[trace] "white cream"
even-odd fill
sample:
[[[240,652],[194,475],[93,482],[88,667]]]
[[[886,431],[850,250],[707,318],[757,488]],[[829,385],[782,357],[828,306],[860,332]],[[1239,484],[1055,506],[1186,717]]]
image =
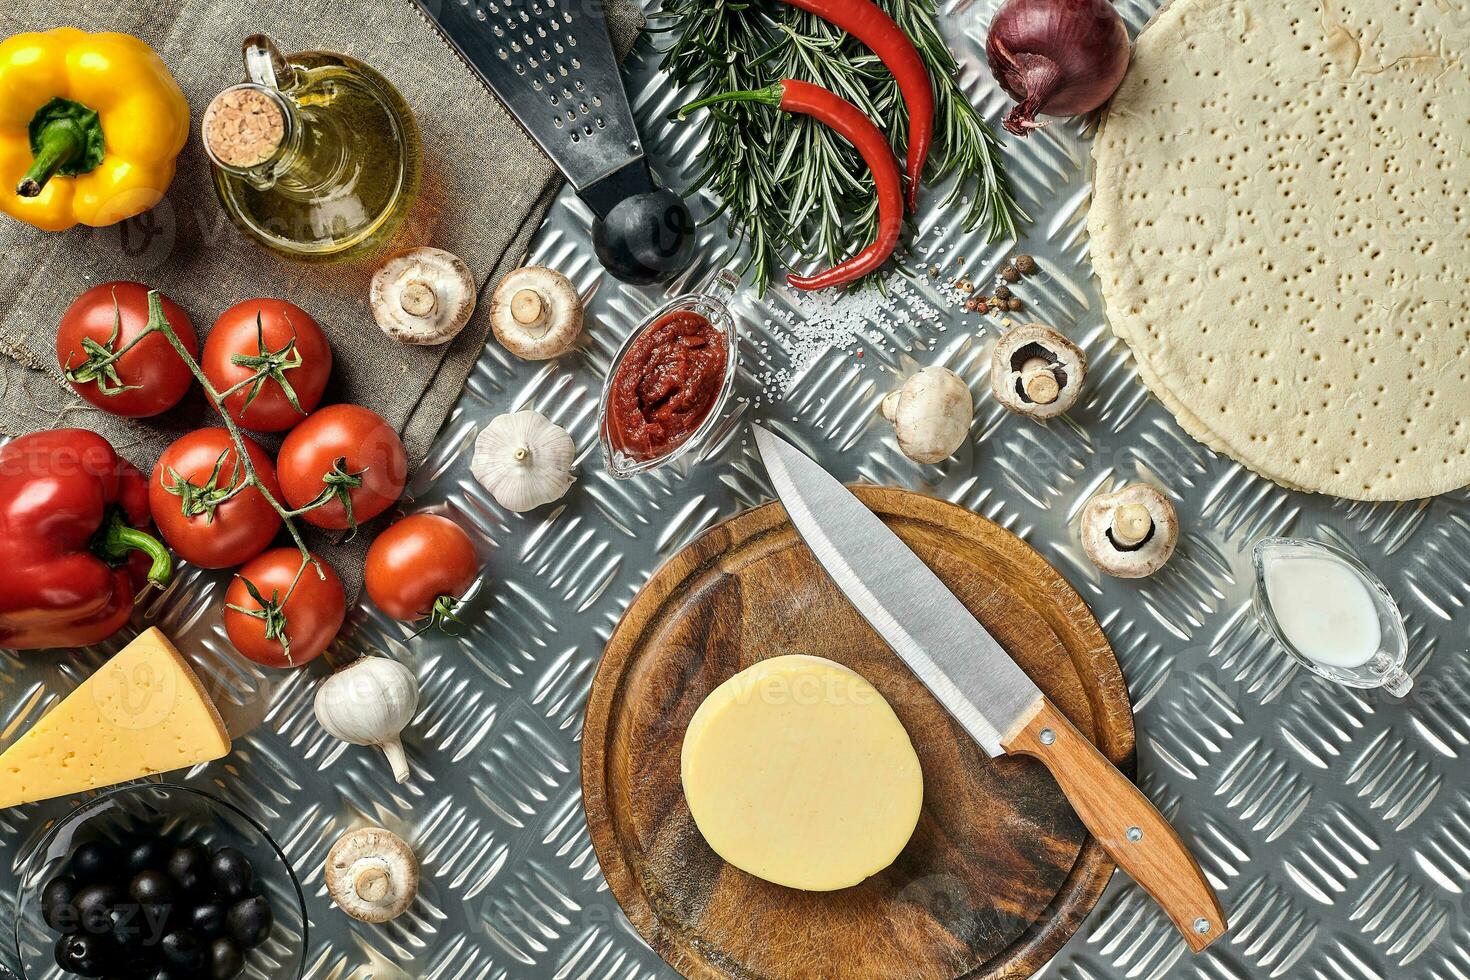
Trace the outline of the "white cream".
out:
[[[1363,666],[1379,651],[1381,628],[1375,602],[1366,585],[1350,567],[1327,558],[1270,556],[1265,562],[1264,573],[1266,591],[1273,614],[1289,642],[1304,656],[1320,664],[1351,670]]]

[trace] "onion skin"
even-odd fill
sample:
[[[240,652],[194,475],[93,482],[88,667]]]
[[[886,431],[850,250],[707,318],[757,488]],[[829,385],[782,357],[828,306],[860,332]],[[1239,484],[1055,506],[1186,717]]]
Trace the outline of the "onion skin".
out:
[[[1125,26],[1109,0],[1006,0],[991,23],[986,50],[990,70],[1002,88],[1018,102],[1002,123],[1007,131],[1023,137],[1032,129],[1046,124],[1037,122],[1036,115],[1069,116],[1090,112],[1105,104],[1120,85],[1128,66],[1131,51]]]

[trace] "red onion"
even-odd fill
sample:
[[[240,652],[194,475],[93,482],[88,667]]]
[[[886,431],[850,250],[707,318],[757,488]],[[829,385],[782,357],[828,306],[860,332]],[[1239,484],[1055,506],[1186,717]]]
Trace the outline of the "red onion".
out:
[[[992,20],[987,43],[987,61],[996,80],[1018,103],[1007,116],[1003,125],[1009,132],[1025,137],[1029,130],[1045,124],[1036,122],[1037,113],[1066,117],[1089,112],[1103,105],[1117,89],[1126,71],[1130,55],[1127,31],[1109,0],[1006,0]]]

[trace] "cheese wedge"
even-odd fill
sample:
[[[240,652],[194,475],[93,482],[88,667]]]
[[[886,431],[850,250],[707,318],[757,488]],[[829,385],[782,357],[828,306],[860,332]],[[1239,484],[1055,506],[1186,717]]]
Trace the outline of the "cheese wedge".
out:
[[[153,627],[139,636],[42,718],[0,756],[0,808],[76,794],[221,758],[230,752],[231,742],[220,715],[187,662],[160,631]]]
[[[733,866],[775,884],[811,891],[827,891],[853,886],[890,865],[913,835],[924,798],[921,766],[905,728],[881,694],[858,673],[825,658],[794,655],[763,660],[724,682],[697,708],[684,738],[681,763],[684,792],[697,827],[714,851]]]

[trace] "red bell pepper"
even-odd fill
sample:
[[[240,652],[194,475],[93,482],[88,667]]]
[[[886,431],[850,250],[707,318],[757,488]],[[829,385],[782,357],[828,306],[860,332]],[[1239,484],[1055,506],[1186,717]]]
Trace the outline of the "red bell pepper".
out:
[[[0,648],[27,649],[89,645],[108,638],[125,624],[132,613],[136,592],[147,582],[165,586],[172,575],[172,559],[163,544],[142,530],[150,523],[146,478],[98,434],[82,429],[58,429],[19,437],[0,448]]]

